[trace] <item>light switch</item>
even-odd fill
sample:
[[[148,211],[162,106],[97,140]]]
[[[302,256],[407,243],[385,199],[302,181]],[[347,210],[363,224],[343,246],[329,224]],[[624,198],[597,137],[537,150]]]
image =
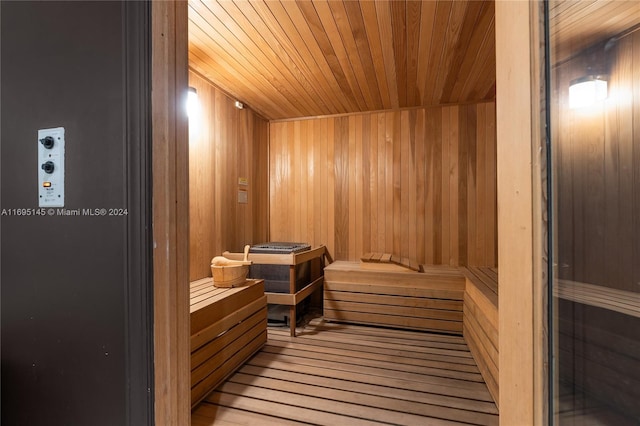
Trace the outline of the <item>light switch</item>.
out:
[[[43,129],[38,130],[38,185],[39,207],[64,207],[64,183],[65,131],[63,127]]]

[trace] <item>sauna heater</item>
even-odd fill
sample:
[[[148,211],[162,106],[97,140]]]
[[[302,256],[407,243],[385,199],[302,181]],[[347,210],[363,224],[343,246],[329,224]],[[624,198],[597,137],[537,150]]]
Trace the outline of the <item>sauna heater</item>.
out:
[[[289,293],[290,289],[290,266],[265,263],[258,263],[254,260],[249,269],[248,278],[255,278],[264,279],[265,292],[280,293]],[[251,246],[249,252],[258,254],[286,254],[297,253],[310,250],[311,246],[305,243],[287,242],[268,242]],[[311,261],[307,261],[296,266],[295,271],[295,291],[298,291],[304,287],[310,282],[311,270]],[[268,321],[272,324],[288,324],[289,310],[288,306],[278,305],[268,305]],[[308,299],[297,305],[296,318],[301,319],[307,311]]]

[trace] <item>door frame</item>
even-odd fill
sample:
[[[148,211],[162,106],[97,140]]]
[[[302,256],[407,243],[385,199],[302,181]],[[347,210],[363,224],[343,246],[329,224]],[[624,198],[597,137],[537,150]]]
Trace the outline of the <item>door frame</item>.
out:
[[[189,349],[190,333],[189,306],[189,220],[188,177],[188,126],[185,106],[188,89],[188,54],[187,1],[151,1],[151,59],[152,157],[152,194],[154,326],[154,412],[156,425],[190,425],[190,356]]]

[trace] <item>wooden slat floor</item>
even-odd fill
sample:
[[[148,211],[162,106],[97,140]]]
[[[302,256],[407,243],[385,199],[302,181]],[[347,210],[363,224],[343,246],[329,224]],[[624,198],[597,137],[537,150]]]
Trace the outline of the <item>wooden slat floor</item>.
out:
[[[498,425],[497,409],[462,337],[331,323],[316,319],[298,330],[298,336],[293,339],[285,328],[270,328],[266,346],[200,404],[192,413],[192,426],[241,424],[246,425],[283,425],[296,424],[339,425],[389,424],[406,425]]]

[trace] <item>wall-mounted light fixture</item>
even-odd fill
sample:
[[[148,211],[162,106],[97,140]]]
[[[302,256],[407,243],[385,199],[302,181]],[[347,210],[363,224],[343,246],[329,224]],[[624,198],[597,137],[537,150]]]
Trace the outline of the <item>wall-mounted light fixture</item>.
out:
[[[189,135],[191,141],[192,137],[197,135],[199,131],[200,121],[200,104],[196,88],[189,87],[186,107],[187,111],[187,115],[189,123]]]
[[[243,109],[244,107],[243,103],[239,101],[235,101],[235,107],[238,109]]]
[[[569,89],[569,105],[571,109],[581,108],[593,106],[598,102],[604,101],[608,95],[608,91],[607,76],[603,75],[590,75],[571,81]]]
[[[188,91],[187,104],[187,115],[190,120],[192,116],[198,115],[200,108],[199,101],[197,91],[194,87],[189,87]]]

